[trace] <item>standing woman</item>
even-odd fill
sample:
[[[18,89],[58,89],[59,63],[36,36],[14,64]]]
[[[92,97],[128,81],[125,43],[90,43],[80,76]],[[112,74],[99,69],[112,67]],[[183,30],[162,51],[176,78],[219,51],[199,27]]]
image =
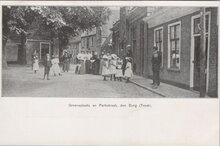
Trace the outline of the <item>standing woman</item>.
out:
[[[80,69],[79,74],[85,74],[86,72],[85,61],[86,59],[84,54],[83,57],[80,61]]]
[[[91,60],[90,62],[88,55],[86,58],[85,56],[85,72],[86,74],[90,74],[91,72],[91,66],[90,68],[91,64]]]
[[[109,63],[108,58],[105,54],[103,57],[102,68],[102,76],[104,77],[103,80],[106,81],[108,80],[106,78],[109,74]]]
[[[68,53],[66,50],[63,57],[64,64],[63,65],[63,69],[64,73],[66,70],[68,73],[69,69],[68,71],[69,67],[68,69],[69,62],[69,58]]]
[[[127,62],[126,60],[127,63],[126,64],[125,73],[126,83],[128,83],[130,79],[133,75],[132,67],[131,63],[132,61],[130,57],[126,57]]]

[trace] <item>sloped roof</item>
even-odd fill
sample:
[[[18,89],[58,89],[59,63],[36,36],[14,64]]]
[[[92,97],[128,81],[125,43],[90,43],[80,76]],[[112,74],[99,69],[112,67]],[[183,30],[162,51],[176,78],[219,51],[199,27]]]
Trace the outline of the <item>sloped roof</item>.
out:
[[[154,14],[148,17],[143,18],[143,21],[147,23],[149,28],[165,23],[170,21],[181,17],[195,12],[199,10],[199,7],[163,7],[159,9],[154,13]]]
[[[109,34],[109,35],[103,43],[101,47],[102,48],[103,48],[107,47],[109,43],[113,43],[111,42],[112,40],[112,33]]]
[[[78,36],[77,36],[70,38],[69,43],[76,43],[81,41],[81,38],[79,34]]]
[[[93,29],[89,31],[88,29],[88,31],[84,31],[81,35],[81,37],[87,37],[85,36],[95,35],[96,33],[96,28],[93,28]]]

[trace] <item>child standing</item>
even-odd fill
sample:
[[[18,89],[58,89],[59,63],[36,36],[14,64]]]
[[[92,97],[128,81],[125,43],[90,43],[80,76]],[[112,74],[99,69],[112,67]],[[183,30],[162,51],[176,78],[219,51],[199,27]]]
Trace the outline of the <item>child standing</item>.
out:
[[[49,54],[46,54],[46,57],[44,61],[44,78],[43,78],[44,80],[47,75],[47,80],[51,80],[49,78],[50,67],[52,66],[51,61]]]
[[[116,74],[116,76],[117,80],[122,81],[123,74],[122,69],[122,61],[119,57],[117,60]]]
[[[127,63],[126,62],[125,76],[127,80],[126,79],[126,83],[128,83],[130,79],[133,75],[131,62],[131,58],[130,57],[126,57]]]
[[[106,81],[108,80],[106,78],[109,74],[109,63],[108,58],[105,54],[103,57],[103,61],[102,64],[103,62],[102,67],[102,76],[104,77],[103,80]]]
[[[35,74],[36,74],[39,69],[39,63],[38,56],[36,54],[33,58],[33,70]]]
[[[61,73],[59,65],[59,60],[58,56],[54,55],[52,61],[51,59],[52,66],[52,70],[54,74],[54,76],[59,75],[61,76]]]

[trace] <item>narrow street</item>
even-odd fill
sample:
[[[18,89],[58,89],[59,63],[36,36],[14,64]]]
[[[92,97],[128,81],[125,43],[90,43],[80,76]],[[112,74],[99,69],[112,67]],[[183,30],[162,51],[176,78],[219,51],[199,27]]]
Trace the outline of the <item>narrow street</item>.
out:
[[[126,98],[130,97],[131,98],[135,98],[142,97],[140,98],[151,97],[160,97],[160,96],[142,88],[130,83],[121,82],[117,81],[103,81],[102,76],[96,75],[84,74],[86,75],[78,75],[74,74],[74,67],[72,66],[70,72],[62,73],[62,76],[53,76],[51,71],[50,76],[51,74],[50,80],[43,80],[43,68],[41,67],[39,72],[36,75],[31,69],[31,67],[20,66],[16,65],[10,65],[7,70],[2,70],[3,76],[2,97],[83,97],[112,98],[117,97]]]

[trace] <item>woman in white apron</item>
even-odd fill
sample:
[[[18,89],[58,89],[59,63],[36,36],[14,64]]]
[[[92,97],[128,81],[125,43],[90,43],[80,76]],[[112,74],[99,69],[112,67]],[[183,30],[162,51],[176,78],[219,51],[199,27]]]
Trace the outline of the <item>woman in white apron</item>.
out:
[[[108,58],[105,54],[103,57],[102,68],[102,76],[104,77],[103,80],[106,81],[108,80],[106,79],[110,72],[109,71],[109,63]]]
[[[133,75],[132,67],[131,62],[132,61],[130,57],[126,57],[127,62],[126,65],[125,73],[126,83],[128,83],[130,79]]]

